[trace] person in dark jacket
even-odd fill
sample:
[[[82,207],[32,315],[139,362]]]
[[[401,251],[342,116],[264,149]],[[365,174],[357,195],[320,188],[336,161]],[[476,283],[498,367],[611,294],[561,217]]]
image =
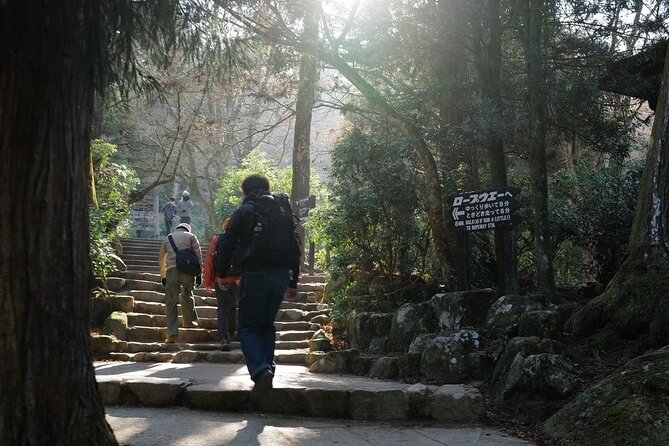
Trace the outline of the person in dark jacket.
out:
[[[275,319],[283,299],[291,301],[297,297],[297,283],[299,271],[299,249],[297,255],[289,255],[279,258],[270,254],[261,256],[252,253],[252,243],[256,226],[255,202],[261,197],[269,195],[270,185],[268,179],[259,175],[251,175],[243,180],[241,188],[245,196],[243,203],[230,217],[230,226],[222,236],[217,247],[216,274],[220,288],[225,291],[229,287],[223,278],[228,277],[233,255],[236,249],[240,250],[242,271],[238,315],[238,330],[242,350],[251,378],[255,383],[254,392],[271,389],[276,366],[274,361],[275,339],[276,334],[274,324]],[[290,237],[295,237],[294,243],[299,247],[299,240],[295,231]]]

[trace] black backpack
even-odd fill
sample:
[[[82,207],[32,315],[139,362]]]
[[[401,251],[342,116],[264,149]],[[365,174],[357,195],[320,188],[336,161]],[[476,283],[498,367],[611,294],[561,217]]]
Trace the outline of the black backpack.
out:
[[[257,197],[254,203],[254,225],[250,251],[250,256],[268,262],[272,262],[281,265],[291,264],[298,261],[301,253],[296,232],[296,228],[293,214],[287,195],[280,193],[278,194],[268,194]]]
[[[201,274],[201,266],[197,254],[191,249],[178,250],[174,242],[171,233],[168,238],[171,245],[176,254],[176,267],[178,271],[193,276],[197,276]]]

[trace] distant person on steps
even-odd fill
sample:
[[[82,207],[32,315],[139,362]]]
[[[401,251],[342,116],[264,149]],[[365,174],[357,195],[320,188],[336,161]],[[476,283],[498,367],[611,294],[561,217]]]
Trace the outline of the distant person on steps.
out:
[[[177,338],[179,325],[178,320],[177,303],[181,304],[184,328],[194,328],[198,326],[198,318],[194,302],[193,291],[194,285],[201,286],[202,276],[193,276],[179,271],[176,266],[176,253],[172,247],[168,237],[171,236],[178,250],[192,249],[197,255],[202,265],[201,247],[197,238],[191,231],[190,225],[186,223],[179,223],[174,231],[166,237],[161,246],[159,258],[161,281],[165,288],[165,298],[167,321],[167,335],[164,343],[175,343]]]

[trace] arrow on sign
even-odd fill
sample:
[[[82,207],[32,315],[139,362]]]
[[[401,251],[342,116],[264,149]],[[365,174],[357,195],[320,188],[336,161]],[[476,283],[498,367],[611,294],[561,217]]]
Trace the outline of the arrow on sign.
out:
[[[459,219],[459,216],[461,216],[465,214],[465,211],[458,211],[458,209],[457,208],[453,208],[453,212],[452,213],[454,221]]]

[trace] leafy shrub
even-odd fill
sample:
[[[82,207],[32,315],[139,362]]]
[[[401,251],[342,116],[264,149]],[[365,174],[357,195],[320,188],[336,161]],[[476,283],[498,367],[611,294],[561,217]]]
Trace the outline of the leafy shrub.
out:
[[[130,226],[130,215],[131,209],[127,200],[130,193],[139,184],[139,180],[133,170],[124,165],[112,162],[112,156],[117,152],[117,147],[101,140],[94,140],[91,147],[94,175],[94,181],[97,199],[97,206],[90,206],[89,212],[90,240],[90,254],[94,276],[102,279],[105,293],[107,291],[106,279],[115,267],[115,262],[118,258],[115,252],[114,243],[121,237],[126,235],[127,230]]]
[[[391,129],[382,127],[364,129],[357,127],[347,133],[338,143],[333,155],[329,205],[319,209],[315,215],[320,227],[314,229],[319,241],[331,248],[332,260],[330,271],[333,278],[345,272],[370,271],[385,278],[388,284],[401,283],[395,276],[408,278],[417,272],[420,277],[426,270],[426,265],[430,264],[429,232],[425,214],[421,204],[417,167],[413,160],[411,144]],[[366,290],[358,290],[363,294],[368,294]]]

